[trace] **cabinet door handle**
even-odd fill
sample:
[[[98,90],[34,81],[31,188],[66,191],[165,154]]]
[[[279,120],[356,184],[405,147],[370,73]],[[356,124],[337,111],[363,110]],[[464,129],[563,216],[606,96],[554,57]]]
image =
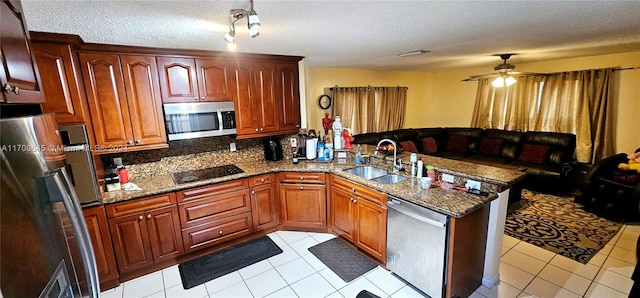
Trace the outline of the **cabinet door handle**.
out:
[[[8,93],[12,92],[16,94],[17,95],[19,95],[20,91],[19,87],[10,85],[11,84],[6,84],[2,86],[2,91]]]
[[[130,140],[128,140],[127,143],[129,145],[131,145],[133,142]]]
[[[255,191],[251,191],[251,194],[254,195],[255,195]]]
[[[220,229],[219,234],[222,235],[223,233],[222,229],[221,231]]]
[[[140,144],[141,142],[141,140],[140,139],[136,139],[135,142],[135,144]]]
[[[150,219],[151,218],[151,214],[147,214],[147,219]]]
[[[143,218],[143,217],[141,214],[138,219],[138,220],[142,220]]]

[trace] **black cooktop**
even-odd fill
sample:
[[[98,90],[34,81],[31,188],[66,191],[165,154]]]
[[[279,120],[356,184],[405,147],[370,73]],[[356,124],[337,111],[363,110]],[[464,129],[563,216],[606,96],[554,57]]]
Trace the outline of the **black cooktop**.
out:
[[[203,169],[197,170],[192,170],[174,173],[170,174],[176,184],[182,184],[197,181],[204,180],[221,177],[234,174],[243,173],[244,171],[236,166],[232,164],[230,165],[226,165]]]

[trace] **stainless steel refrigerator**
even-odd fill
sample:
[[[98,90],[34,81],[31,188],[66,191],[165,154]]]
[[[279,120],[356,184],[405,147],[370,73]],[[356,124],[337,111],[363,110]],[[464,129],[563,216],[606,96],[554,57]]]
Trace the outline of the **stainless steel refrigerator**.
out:
[[[7,297],[99,297],[99,284],[95,259],[91,243],[76,194],[65,169],[66,159],[57,124],[52,113],[36,116],[0,119],[0,171],[1,177],[0,224],[0,296]]]

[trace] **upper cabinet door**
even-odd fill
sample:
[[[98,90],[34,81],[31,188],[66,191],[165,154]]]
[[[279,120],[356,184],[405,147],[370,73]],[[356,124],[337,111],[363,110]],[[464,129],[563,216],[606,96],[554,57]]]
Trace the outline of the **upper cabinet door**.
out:
[[[298,65],[295,61],[290,63],[278,63],[277,68],[277,94],[278,98],[276,102],[281,105],[281,111],[279,121],[279,127],[282,132],[290,131],[295,133],[299,130],[300,124],[300,101],[298,77]]]
[[[157,57],[157,63],[159,72],[162,102],[195,102],[200,100],[198,92],[196,73],[195,59],[190,59],[170,57]]]
[[[232,65],[232,79],[234,84],[233,89],[233,97],[235,104],[236,126],[238,135],[245,134],[254,134],[259,133],[258,117],[260,117],[261,111],[255,108],[256,104],[253,102],[256,101],[252,86],[253,75],[250,62],[237,62]]]
[[[41,89],[39,72],[32,51],[28,31],[24,21],[21,4],[17,1],[3,1],[0,5],[0,58],[2,61],[2,67],[0,67],[0,82],[2,89],[2,96],[1,100],[10,103],[41,103],[45,101],[44,95]]]
[[[78,62],[75,54],[69,45],[40,43],[34,41],[33,48],[40,73],[47,75],[47,79],[42,82],[42,89],[45,95],[46,102],[42,104],[42,110],[46,113],[51,112],[55,113],[58,123],[84,123],[89,120],[89,115],[84,112],[88,110],[85,98],[85,91],[81,79],[80,71],[76,69]]]
[[[260,132],[262,133],[279,131],[278,122],[278,105],[276,101],[275,86],[276,88],[276,64],[268,62],[253,62],[253,69],[255,77],[255,90],[256,100],[253,102],[256,104],[255,109],[260,112]]]
[[[90,53],[80,53],[79,56],[83,70],[83,79],[87,94],[88,101],[97,144],[104,146],[120,146],[133,145],[133,137],[131,131],[131,124],[126,95],[124,85],[122,72],[118,55],[114,54]]]
[[[160,96],[160,91],[155,57],[151,56],[121,55],[120,57],[124,78],[124,82],[131,122],[132,131],[135,145],[139,145],[163,143],[167,141],[162,109],[162,102]]]
[[[198,71],[197,75],[198,81],[200,100],[203,101],[230,101],[232,100],[230,75],[229,64],[228,60],[218,59],[196,59],[196,66]]]

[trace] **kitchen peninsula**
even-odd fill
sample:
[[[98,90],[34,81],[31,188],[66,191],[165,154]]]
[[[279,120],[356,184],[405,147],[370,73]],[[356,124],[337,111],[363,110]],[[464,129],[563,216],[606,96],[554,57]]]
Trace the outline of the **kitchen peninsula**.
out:
[[[487,196],[476,195],[460,191],[434,188],[425,191],[419,188],[415,177],[393,184],[383,184],[348,173],[343,170],[355,167],[351,157],[346,164],[305,161],[295,165],[288,159],[275,162],[219,159],[215,161],[208,159],[193,167],[202,168],[217,166],[221,163],[233,163],[244,172],[222,177],[180,184],[176,184],[167,170],[148,171],[148,175],[133,175],[131,180],[143,189],[139,191],[120,191],[103,193],[102,199],[107,209],[132,202],[143,202],[151,198],[163,198],[172,209],[178,206],[174,228],[177,232],[172,237],[179,238],[181,230],[185,248],[180,254],[187,254],[205,247],[216,249],[219,242],[199,239],[198,237],[230,237],[226,239],[243,239],[260,232],[268,232],[280,229],[294,229],[330,232],[343,236],[384,265],[386,250],[386,200],[364,200],[380,210],[379,216],[384,218],[382,229],[375,230],[380,239],[377,244],[365,239],[351,240],[357,238],[356,234],[369,233],[365,231],[349,233],[337,227],[332,193],[340,180],[353,184],[353,198],[365,197],[363,193],[397,197],[447,216],[456,228],[483,229],[466,234],[460,231],[450,234],[449,272],[455,272],[453,266],[464,267],[470,264],[454,263],[461,260],[460,254],[468,254],[468,250],[475,250],[474,258],[485,260],[479,266],[480,276],[476,275],[477,284],[464,284],[472,291],[479,285],[480,279],[484,285],[492,286],[491,281],[499,280],[498,269],[506,206],[510,187],[525,177],[522,172],[421,155],[424,162],[435,166],[438,172],[454,175],[456,185],[463,185],[467,178],[480,181]],[[284,197],[299,188],[307,190],[315,189],[312,198],[321,197],[309,205],[301,205],[293,207],[308,210],[322,209],[317,219],[302,222],[297,218],[287,219],[288,211]],[[212,215],[213,222],[197,225],[205,228],[195,231],[195,225],[184,224],[208,208],[193,204],[206,201],[210,205],[235,211],[224,211],[228,217]],[[456,277],[467,283],[470,277],[465,273],[448,277],[447,293],[465,294],[468,290],[455,285]],[[485,236],[480,243],[462,243],[468,235]],[[371,164],[390,169],[389,162],[373,157]],[[265,197],[261,197],[258,188],[272,187]],[[457,259],[452,258],[454,248],[458,252]],[[219,195],[223,199],[204,199]],[[121,273],[121,278],[129,279],[129,275]],[[374,150],[365,146],[365,153]],[[454,241],[459,241],[457,247],[452,245]],[[193,199],[189,199],[189,193],[194,194]],[[367,226],[377,226],[368,222]],[[410,171],[401,174],[408,176]],[[300,200],[291,200],[294,204]],[[261,203],[261,198],[268,198]]]

